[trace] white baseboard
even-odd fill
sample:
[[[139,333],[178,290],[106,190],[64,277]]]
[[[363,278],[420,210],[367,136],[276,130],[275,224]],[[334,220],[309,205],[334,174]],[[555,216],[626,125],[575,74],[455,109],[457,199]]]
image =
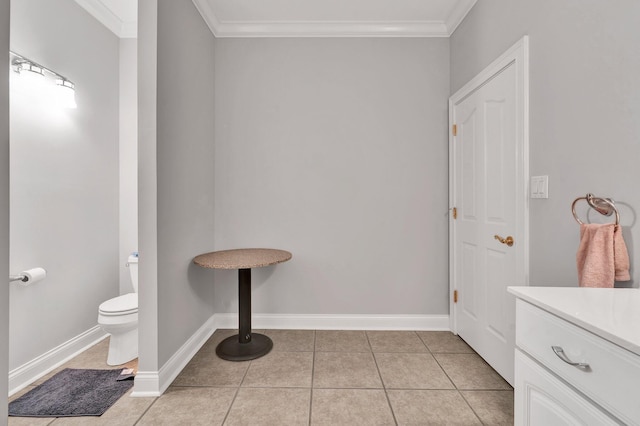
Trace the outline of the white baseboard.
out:
[[[252,314],[252,329],[306,329],[329,330],[404,330],[427,331],[449,331],[449,315],[349,315],[280,314]],[[215,328],[238,328],[238,314],[230,313],[215,314]]]
[[[98,325],[88,330],[17,368],[9,372],[9,397],[30,384],[66,362],[88,348],[94,345],[108,336]]]
[[[137,371],[134,381],[134,388],[131,397],[157,397],[161,395],[160,388],[160,383],[159,372],[155,371]]]
[[[215,331],[215,315],[208,319],[158,371],[138,371],[134,381],[134,389],[131,395],[133,397],[158,397],[164,392],[187,364]]]

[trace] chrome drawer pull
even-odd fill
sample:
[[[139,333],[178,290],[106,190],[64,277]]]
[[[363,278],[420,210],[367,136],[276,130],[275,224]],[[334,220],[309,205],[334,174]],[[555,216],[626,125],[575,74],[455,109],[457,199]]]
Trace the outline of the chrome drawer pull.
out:
[[[583,370],[588,371],[590,370],[590,367],[588,363],[584,363],[572,362],[566,355],[562,347],[557,346],[553,346],[551,347],[554,352],[561,360],[570,365]]]

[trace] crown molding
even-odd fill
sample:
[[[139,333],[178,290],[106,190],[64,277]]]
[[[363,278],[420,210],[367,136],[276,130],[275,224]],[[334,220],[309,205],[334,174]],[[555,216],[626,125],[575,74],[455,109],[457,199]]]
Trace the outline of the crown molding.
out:
[[[215,37],[219,38],[242,37],[449,37],[475,4],[477,0],[460,0],[456,7],[445,21],[314,21],[219,21],[207,0],[192,0],[194,4]]]
[[[99,0],[76,0],[74,1],[102,24],[120,38],[137,38],[137,22],[124,22],[110,10]]]
[[[207,0],[192,0],[196,8],[202,17],[212,33],[215,37],[219,37],[217,28],[220,26],[220,22],[217,19]]]
[[[262,22],[230,22],[220,23],[216,28],[215,36],[220,38],[231,37],[448,37],[446,26],[439,22],[308,22],[302,21],[280,22],[260,21]]]
[[[446,20],[446,26],[450,37],[453,33],[471,10],[475,4],[476,4],[477,0],[459,0],[455,7]]]

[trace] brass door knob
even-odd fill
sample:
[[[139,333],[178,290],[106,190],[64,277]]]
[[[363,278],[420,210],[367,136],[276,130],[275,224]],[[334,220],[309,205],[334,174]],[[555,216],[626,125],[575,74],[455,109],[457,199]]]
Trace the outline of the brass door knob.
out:
[[[508,236],[505,238],[503,238],[498,235],[494,235],[494,238],[500,242],[500,243],[505,244],[510,247],[513,246],[514,242],[514,240],[512,236]]]

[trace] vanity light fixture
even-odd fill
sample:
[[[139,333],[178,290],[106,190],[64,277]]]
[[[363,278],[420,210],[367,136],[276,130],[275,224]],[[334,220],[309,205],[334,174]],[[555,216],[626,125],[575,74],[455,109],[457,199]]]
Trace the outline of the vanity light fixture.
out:
[[[49,85],[50,92],[53,93],[53,100],[56,105],[67,108],[77,108],[75,97],[75,84],[65,77],[33,61],[14,52],[9,52],[13,58],[11,62],[14,72],[18,73],[21,77],[25,77],[39,85],[53,82],[53,86]]]
[[[43,68],[39,66],[34,63],[27,61],[16,61],[17,68],[17,72],[20,73],[25,72],[34,74],[38,77],[44,77],[44,73]]]

